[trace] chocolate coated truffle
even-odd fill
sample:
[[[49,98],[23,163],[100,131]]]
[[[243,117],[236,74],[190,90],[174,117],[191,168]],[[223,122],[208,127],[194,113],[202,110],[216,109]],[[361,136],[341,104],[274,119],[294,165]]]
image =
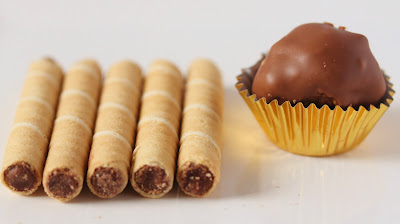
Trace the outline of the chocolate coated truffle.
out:
[[[349,32],[342,27],[336,28],[331,24],[310,23],[299,26],[273,45],[257,72],[252,87],[252,91],[258,98],[265,97],[267,102],[277,99],[280,104],[288,100],[293,103],[302,102],[306,105],[314,103],[318,106],[326,105],[331,106],[338,105],[344,107],[352,106],[357,107],[361,105],[368,106],[372,104],[378,104],[384,96],[386,89],[386,82],[377,62],[370,50],[367,38],[363,35]]]

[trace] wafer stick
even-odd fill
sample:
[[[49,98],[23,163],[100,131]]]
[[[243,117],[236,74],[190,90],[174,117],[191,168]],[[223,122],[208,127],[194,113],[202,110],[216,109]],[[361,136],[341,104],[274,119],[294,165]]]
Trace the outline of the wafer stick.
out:
[[[206,195],[214,190],[220,179],[222,133],[223,94],[223,90],[221,77],[217,67],[212,62],[205,59],[199,59],[194,61],[190,67],[187,80],[183,114],[182,126],[178,162],[177,180],[180,187],[186,194],[196,197],[201,197]]]
[[[178,135],[180,120],[182,89],[183,83],[181,73],[174,65],[169,62],[161,60],[157,60],[151,65],[145,82],[144,93],[142,97],[142,104],[134,153],[132,162],[131,175],[131,184],[136,191],[143,196],[151,198],[160,198],[172,189],[176,165],[176,158],[178,143]]]
[[[60,97],[60,101],[50,144],[43,176],[43,183],[45,191],[49,196],[62,201],[67,201],[72,199],[80,193],[87,165],[90,146],[92,138],[92,134],[97,108],[98,98],[101,85],[101,74],[100,69],[96,62],[92,60],[84,60],[74,64],[67,74]]]
[[[141,70],[138,65],[128,61],[123,61],[116,64],[111,67],[105,80],[96,122],[96,127],[89,159],[87,178],[87,182],[90,189],[94,194],[102,198],[111,198],[122,192],[129,180],[129,171],[131,163],[135,130],[140,100],[142,84],[142,79]]]
[[[1,180],[4,185],[15,192],[24,195],[28,195],[37,190],[41,183],[42,174],[53,124],[63,77],[61,68],[52,59],[44,58],[34,62],[30,65],[19,104],[16,113],[13,126],[7,144],[1,170]]]

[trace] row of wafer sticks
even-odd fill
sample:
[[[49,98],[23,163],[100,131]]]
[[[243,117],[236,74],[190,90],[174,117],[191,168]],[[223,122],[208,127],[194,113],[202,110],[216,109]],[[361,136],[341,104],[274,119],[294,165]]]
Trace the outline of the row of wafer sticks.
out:
[[[132,187],[141,195],[151,198],[160,198],[172,189],[175,177],[181,189],[188,195],[199,197],[209,194],[216,186],[220,179],[223,96],[222,80],[218,69],[211,61],[204,59],[195,60],[191,65],[185,80],[176,65],[164,60],[156,60],[150,66],[145,79],[139,66],[129,61],[121,61],[111,67],[103,80],[100,67],[94,60],[82,60],[73,65],[65,75],[59,65],[53,59],[46,58],[33,62],[30,66],[7,145],[1,169],[1,180],[5,186],[15,192],[25,195],[33,194],[43,182],[44,190],[49,196],[62,201],[68,201],[78,196],[83,186],[85,177],[90,190],[96,195],[103,198],[111,198],[122,192],[130,180]]]

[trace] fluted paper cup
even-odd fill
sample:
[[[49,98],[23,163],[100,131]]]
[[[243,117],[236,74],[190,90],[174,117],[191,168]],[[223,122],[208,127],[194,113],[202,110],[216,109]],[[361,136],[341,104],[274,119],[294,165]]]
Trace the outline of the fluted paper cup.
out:
[[[351,150],[361,143],[367,136],[388,108],[393,100],[394,91],[392,85],[389,81],[389,77],[385,75],[387,89],[384,97],[378,105],[371,105],[368,107],[360,106],[357,108],[350,107],[344,108],[337,106],[330,108],[327,104],[319,108],[314,104],[304,105],[300,102],[294,104],[288,101],[279,105],[277,99],[267,103],[265,98],[258,98],[253,94],[251,89],[253,80],[262,60],[255,65],[242,71],[242,74],[237,77],[238,81],[236,87],[242,97],[247,104],[268,138],[279,147],[292,153],[310,156],[325,156],[339,154]]]

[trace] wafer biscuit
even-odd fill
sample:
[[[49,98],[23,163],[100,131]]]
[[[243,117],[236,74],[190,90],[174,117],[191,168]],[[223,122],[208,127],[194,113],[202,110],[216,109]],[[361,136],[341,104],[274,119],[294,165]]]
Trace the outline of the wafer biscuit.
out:
[[[83,181],[86,170],[92,135],[101,85],[101,72],[99,67],[95,61],[91,60],[83,60],[73,65],[67,74],[64,83],[51,140],[43,176],[43,183],[45,191],[49,196],[62,201],[69,201],[78,195],[82,189]]]
[[[186,86],[183,115],[177,171],[177,180],[180,187],[186,194],[196,197],[201,197],[211,193],[218,183],[220,179],[222,136],[223,93],[222,81],[220,73],[218,69],[211,61],[204,59],[198,59],[193,62],[189,70]]]
[[[34,62],[30,65],[19,103],[16,113],[13,126],[7,144],[1,170],[1,180],[3,184],[13,191],[27,196],[37,190],[41,183],[42,174],[53,124],[63,77],[62,69],[52,59],[44,58]]]
[[[128,61],[124,61],[114,64],[110,69],[104,82],[102,94],[97,117],[95,133],[93,137],[93,142],[90,154],[87,175],[87,182],[90,189],[94,194],[102,198],[111,198],[122,192],[128,183],[136,125],[136,121],[139,110],[140,99],[142,84],[142,79],[141,70],[138,65]]]
[[[143,196],[151,198],[160,198],[172,189],[176,165],[176,158],[178,143],[178,136],[180,121],[182,90],[183,83],[181,73],[172,63],[162,60],[156,60],[150,67],[145,83],[141,110],[135,149],[132,162],[131,175],[131,184],[136,191]]]

